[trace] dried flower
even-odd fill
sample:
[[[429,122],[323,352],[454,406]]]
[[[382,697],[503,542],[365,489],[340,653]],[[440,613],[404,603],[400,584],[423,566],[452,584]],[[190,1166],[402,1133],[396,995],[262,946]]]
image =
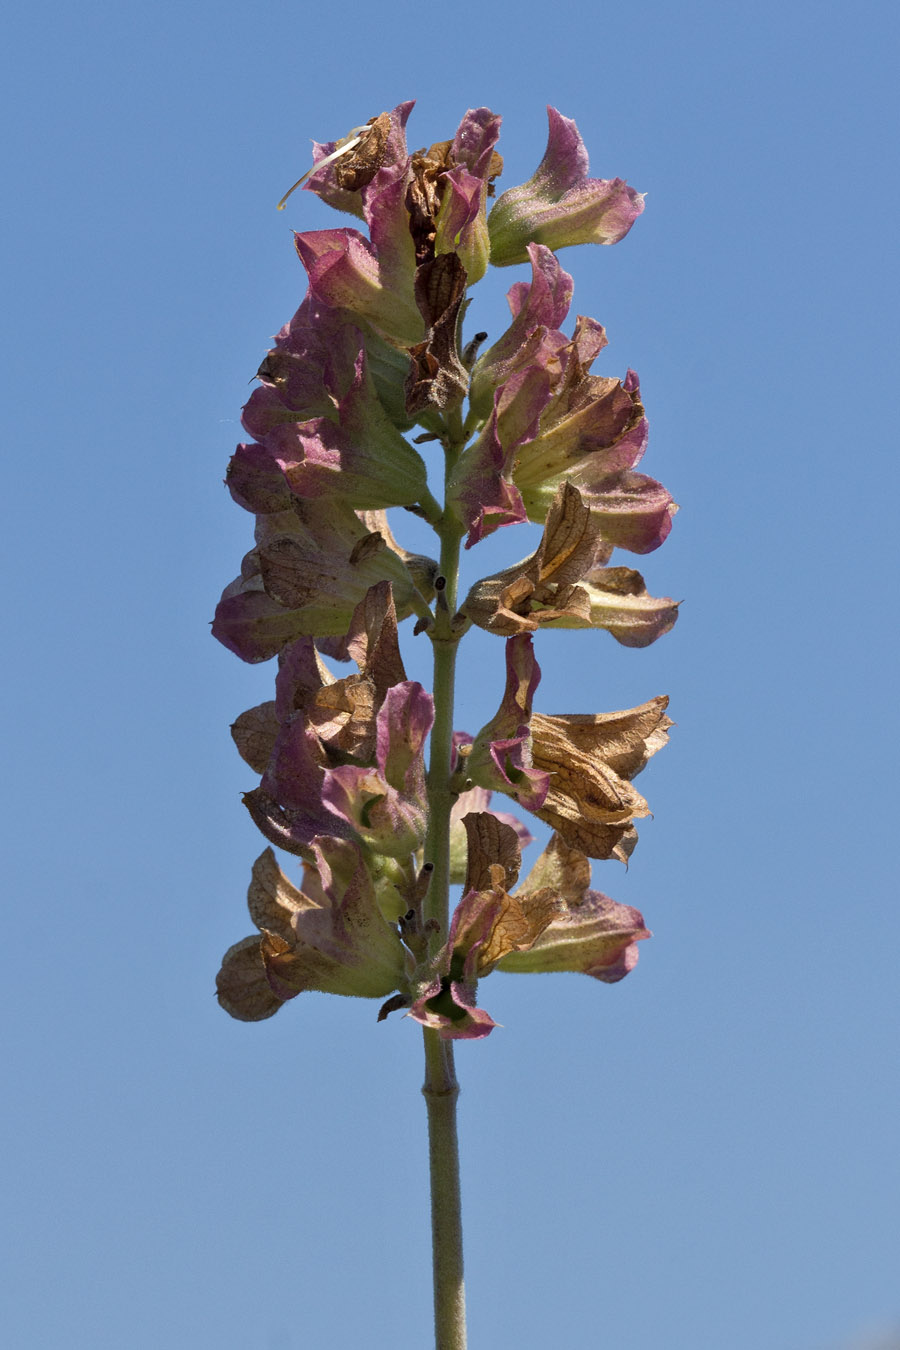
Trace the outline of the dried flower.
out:
[[[284,1002],[307,990],[375,998],[385,996],[404,981],[404,953],[395,927],[386,922],[376,902],[374,886],[361,851],[352,841],[321,836],[313,847],[314,861],[304,867],[303,891],[296,889],[280,870],[271,849],[266,849],[255,862],[248,897],[250,916],[262,936],[243,939],[226,952],[217,980],[218,1000],[224,1009],[239,1020],[256,1021],[271,1017]]]
[[[497,1024],[487,1011],[477,1005],[477,983],[495,969],[526,973],[570,971],[587,974],[609,984],[622,979],[637,963],[636,942],[650,936],[638,911],[590,889],[590,865],[586,856],[554,834],[523,885],[513,891],[521,862],[515,831],[488,813],[473,813],[463,817],[468,837],[469,866],[462,900],[454,912],[448,940],[436,956],[428,978],[421,981],[409,1015],[447,1039],[483,1039]]]
[[[480,627],[504,636],[533,631],[542,626],[583,628],[593,626],[607,628],[623,645],[646,646],[672,627],[677,617],[677,606],[669,599],[656,600],[646,594],[639,574],[628,569],[597,566],[608,560],[613,547],[605,541],[603,513],[571,483],[561,483],[548,510],[541,542],[532,556],[474,584],[464,602],[463,612]]]

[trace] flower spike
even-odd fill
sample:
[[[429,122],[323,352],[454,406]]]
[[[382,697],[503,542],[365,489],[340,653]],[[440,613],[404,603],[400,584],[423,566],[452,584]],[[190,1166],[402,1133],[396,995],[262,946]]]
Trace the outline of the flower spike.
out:
[[[615,548],[646,554],[665,542],[676,508],[669,490],[642,470],[649,427],[637,374],[593,373],[608,343],[602,323],[580,314],[566,333],[574,282],[555,254],[576,242],[619,242],[643,209],[643,197],[620,179],[591,179],[586,148],[574,122],[550,107],[547,148],[532,178],[491,200],[504,163],[497,151],[501,118],[485,106],[468,110],[451,136],[410,153],[405,128],[414,104],[405,101],[313,150],[313,165],[281,199],[280,210],[298,186],[354,218],[354,226],[295,232],[295,250],[308,279],[307,293],[266,354],[242,416],[247,435],[227,467],[232,498],[255,517],[254,545],[215,609],[213,635],[247,663],[277,659],[274,696],[239,715],[231,730],[237,749],[256,780],[243,799],[266,841],[303,862],[301,886],[287,880],[269,847],[254,866],[249,903],[257,933],[228,950],[217,981],[220,1003],[237,1018],[263,1021],[305,989],[379,998],[382,1017],[399,1008],[443,1040],[482,1039],[497,1023],[479,1003],[479,982],[497,968],[515,972],[578,971],[612,984],[634,967],[638,941],[650,936],[640,914],[591,888],[591,859],[627,861],[649,808],[632,781],[669,736],[664,697],[612,714],[535,712],[540,677],[532,634],[560,628],[604,628],[623,646],[644,647],[673,628],[679,610],[673,599],[649,596],[641,573],[612,561]],[[452,729],[452,655],[470,624],[505,638],[506,683],[496,712],[474,737]],[[474,582],[461,604],[457,595],[460,549],[527,520],[543,527],[536,549],[521,561]],[[490,264],[530,269],[508,289],[509,323],[492,337],[465,329],[471,292]],[[414,615],[414,637],[434,648],[435,695],[406,676],[397,629]],[[437,533],[441,564],[403,548],[385,514],[406,509]],[[552,839],[520,883],[521,848],[533,841],[523,821],[490,805],[497,791],[553,829]],[[442,452],[443,503],[434,497],[428,478]],[[451,884],[463,885],[459,904],[449,907]]]

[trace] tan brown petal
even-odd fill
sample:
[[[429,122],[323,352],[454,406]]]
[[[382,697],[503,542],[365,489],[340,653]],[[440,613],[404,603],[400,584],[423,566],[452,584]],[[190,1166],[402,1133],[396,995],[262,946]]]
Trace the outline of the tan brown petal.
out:
[[[274,1015],[282,1005],[282,1001],[273,992],[267,979],[265,963],[261,952],[259,935],[255,934],[236,943],[227,951],[216,979],[217,998],[223,1009],[236,1019],[251,1022],[265,1019]]]
[[[531,721],[533,766],[551,775],[546,801],[536,814],[558,831],[566,843],[594,858],[628,857],[636,840],[632,820],[649,815],[647,802],[628,781],[666,741],[670,720],[664,715],[668,700],[661,697],[637,708],[613,714],[555,716],[533,715]]]
[[[368,129],[362,134],[361,143],[351,151],[335,160],[333,170],[336,181],[340,187],[348,191],[358,191],[371,182],[384,160],[391,127],[391,114],[385,111],[376,118],[369,120]]]
[[[466,293],[466,270],[457,254],[450,251],[418,266],[415,279],[415,299],[426,324],[426,340],[410,348],[411,364],[405,387],[406,410],[411,416],[428,408],[442,410],[459,405],[468,390],[469,375],[460,358],[457,343],[459,312]]]
[[[528,950],[532,946],[558,914],[560,907],[558,897],[550,888],[518,896],[505,895],[499,913],[488,938],[478,952],[478,975],[487,974],[502,958],[511,952]],[[500,870],[499,865],[496,869],[499,881]]]
[[[240,714],[231,727],[232,738],[242,758],[256,773],[263,774],[268,765],[280,727],[276,714],[274,700],[269,700]]]
[[[519,841],[514,829],[489,812],[471,812],[463,818],[467,839],[467,865],[464,892],[491,890],[494,883],[494,867],[499,868],[499,879],[502,889],[509,891],[518,879],[521,860]]]
[[[348,652],[356,662],[362,674],[374,684],[379,708],[389,688],[407,679],[399,647],[397,620],[390,584],[382,582],[370,588],[354,612],[346,643]]]
[[[294,916],[307,910],[320,908],[292,884],[278,866],[272,848],[267,848],[257,859],[253,866],[251,880],[248,892],[248,907],[252,921],[259,928],[291,944],[295,939]]]
[[[582,852],[566,843],[558,833],[554,833],[546,847],[540,855],[520,888],[520,895],[546,888],[553,889],[567,906],[578,906],[591,884],[591,867],[588,857]]]

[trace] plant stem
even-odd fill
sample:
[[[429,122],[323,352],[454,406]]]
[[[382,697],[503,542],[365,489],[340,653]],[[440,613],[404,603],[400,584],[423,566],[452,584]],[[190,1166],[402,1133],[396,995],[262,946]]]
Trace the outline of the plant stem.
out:
[[[449,821],[452,802],[450,787],[456,658],[459,635],[451,630],[451,618],[455,611],[460,533],[456,532],[442,542],[441,573],[447,582],[437,605],[432,634],[434,658],[433,692],[434,702],[434,722],[432,730],[427,785],[429,808],[429,824],[424,856],[435,866],[425,905],[424,917],[435,922],[438,947],[445,941],[449,920],[450,857],[449,852]]]
[[[436,1350],[466,1350],[465,1299],[456,1105],[460,1089],[455,1077],[452,1041],[441,1039],[437,1031],[424,1028],[426,1071],[423,1089],[428,1115],[433,1261],[435,1344]]]
[[[462,1234],[456,1106],[460,1090],[455,1075],[452,1041],[442,1039],[437,1031],[424,1028],[426,1069],[423,1089],[428,1115],[436,1350],[465,1350],[466,1340]],[[435,865],[423,915],[433,926],[432,951],[446,942],[449,925],[451,770],[455,668],[459,634],[450,624],[456,609],[461,529],[457,521],[446,512],[436,528],[441,540],[440,574],[446,582],[436,605],[433,629],[435,718],[432,731],[428,776],[429,824],[424,857]],[[456,455],[448,451],[448,472]]]

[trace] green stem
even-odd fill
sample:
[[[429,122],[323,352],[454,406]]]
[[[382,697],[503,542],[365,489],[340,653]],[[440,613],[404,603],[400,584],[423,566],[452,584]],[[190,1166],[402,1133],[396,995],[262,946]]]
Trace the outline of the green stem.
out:
[[[462,1230],[456,1109],[459,1087],[455,1077],[452,1041],[442,1041],[437,1031],[425,1028],[424,1033],[426,1072],[423,1089],[428,1115],[429,1157],[431,1184],[431,1214],[433,1255],[435,1350],[466,1350],[466,1334]]]
[[[424,1037],[426,1068],[423,1090],[428,1116],[434,1290],[435,1350],[465,1350],[466,1340],[462,1234],[456,1106],[460,1088],[455,1078],[452,1041],[441,1039],[437,1031],[425,1028]],[[447,511],[436,528],[441,540],[440,573],[446,583],[438,596],[432,633],[434,655],[434,717],[428,774],[429,824],[424,857],[435,865],[423,914],[433,930],[430,945],[434,952],[446,941],[449,925],[450,877],[450,815],[453,799],[450,789],[456,652],[460,635],[450,623],[456,610],[461,528]],[[452,449],[447,454],[448,473],[455,456]]]
[[[449,550],[442,547],[440,570],[447,583],[436,608],[432,634],[434,667],[433,682],[434,713],[427,784],[429,808],[429,824],[424,856],[435,866],[425,905],[424,917],[435,921],[438,947],[445,941],[449,919],[450,857],[449,846],[449,824],[452,799],[450,788],[456,655],[460,635],[451,630],[450,621],[455,610],[458,567],[459,533],[454,536]],[[445,556],[455,543],[455,558]]]

